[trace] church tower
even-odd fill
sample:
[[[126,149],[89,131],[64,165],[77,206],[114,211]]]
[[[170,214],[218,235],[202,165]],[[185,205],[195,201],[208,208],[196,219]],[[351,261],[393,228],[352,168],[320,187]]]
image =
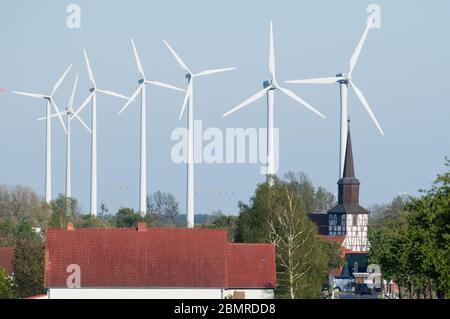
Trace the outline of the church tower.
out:
[[[348,128],[345,162],[343,176],[338,182],[338,204],[328,211],[328,232],[329,236],[340,237],[345,237],[343,243],[343,247],[355,252],[368,252],[367,228],[368,222],[368,211],[359,205],[359,190],[360,182],[355,176],[353,156],[351,140],[350,128]]]

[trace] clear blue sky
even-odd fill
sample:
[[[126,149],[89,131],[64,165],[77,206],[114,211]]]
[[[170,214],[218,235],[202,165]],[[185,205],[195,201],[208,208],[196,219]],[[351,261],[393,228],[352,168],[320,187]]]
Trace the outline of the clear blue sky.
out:
[[[81,48],[87,48],[98,86],[130,95],[136,87],[137,73],[129,38],[134,36],[148,77],[185,87],[183,75],[161,40],[167,38],[191,68],[197,71],[207,68],[237,66],[238,71],[198,80],[196,85],[195,118],[203,120],[204,127],[266,127],[265,100],[261,101],[224,120],[222,114],[261,88],[263,80],[268,79],[268,29],[270,19],[274,24],[278,80],[332,75],[346,70],[349,59],[361,35],[366,18],[366,7],[373,2],[382,8],[382,28],[371,31],[353,78],[364,92],[386,134],[381,137],[354,95],[350,95],[350,112],[356,172],[362,183],[361,200],[363,205],[390,201],[399,192],[415,193],[418,189],[428,187],[437,173],[443,170],[444,157],[450,154],[450,109],[448,93],[450,86],[450,48],[448,41],[450,2],[446,0],[434,1],[237,1],[49,1],[0,0],[0,88],[46,93],[69,64],[75,66],[56,97],[58,104],[64,106],[77,71],[81,74],[76,105],[87,96],[89,85]],[[339,87],[288,86],[328,116],[325,121],[300,108],[283,96],[277,95],[275,110],[275,125],[280,128],[280,173],[290,170],[306,172],[316,184],[335,192],[338,172]],[[138,207],[139,146],[138,108],[136,103],[120,117],[116,114],[123,105],[121,100],[101,96],[98,101],[99,199],[114,211],[119,206]],[[45,112],[44,104],[37,100],[5,93],[0,95],[0,183],[10,185],[21,184],[29,186],[44,195],[44,157],[45,123],[34,121]],[[172,163],[169,153],[174,143],[169,139],[173,129],[185,125],[185,120],[177,121],[183,94],[151,87],[148,91],[148,169],[149,191],[171,191],[185,210],[185,166]],[[237,200],[248,201],[256,185],[265,178],[259,174],[260,165],[203,165],[196,165],[196,211],[201,212],[216,209],[237,214]],[[85,211],[89,206],[90,138],[81,126],[75,123],[73,141],[73,192]],[[53,121],[53,196],[64,192],[65,146],[63,131],[58,122]],[[71,2],[81,5],[81,29],[68,29],[66,8]],[[83,111],[82,117],[89,122],[90,112]]]

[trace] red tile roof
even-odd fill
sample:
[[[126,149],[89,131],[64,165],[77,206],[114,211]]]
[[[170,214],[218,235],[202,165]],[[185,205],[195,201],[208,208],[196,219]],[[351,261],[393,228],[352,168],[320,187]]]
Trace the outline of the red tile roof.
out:
[[[345,239],[345,236],[335,236],[319,235],[322,239],[333,242],[338,243],[341,247]]]
[[[137,230],[133,228],[112,228],[108,229],[51,229],[47,231],[45,262],[45,288],[67,287],[66,280],[69,275],[66,271],[68,265],[75,264],[80,265],[81,275],[81,287],[122,287],[225,288],[252,288],[275,287],[275,250],[272,244],[232,244],[227,242],[227,230],[153,228]]]
[[[9,276],[13,273],[13,263],[15,251],[15,247],[0,247],[0,267],[4,269]]]
[[[251,288],[260,288],[262,287],[273,288],[276,281],[276,268],[274,259],[275,253],[275,246],[271,244],[228,244],[228,288],[238,288],[242,287]]]

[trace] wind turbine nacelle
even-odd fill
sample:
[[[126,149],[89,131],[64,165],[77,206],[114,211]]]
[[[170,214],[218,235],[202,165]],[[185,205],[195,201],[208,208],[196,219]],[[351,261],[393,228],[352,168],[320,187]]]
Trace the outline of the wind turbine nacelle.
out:
[[[348,83],[348,81],[347,74],[345,73],[339,73],[341,74],[337,74],[336,77],[338,77],[343,78],[337,82],[342,83]]]
[[[140,79],[138,82],[140,84],[142,84],[146,81],[144,79]]]
[[[92,94],[95,90],[95,88],[90,88],[89,90]]]
[[[266,88],[270,86],[271,85],[271,81],[267,80],[263,82],[263,88]]]
[[[188,73],[188,74],[185,75],[185,78],[189,80],[192,78],[192,75]]]

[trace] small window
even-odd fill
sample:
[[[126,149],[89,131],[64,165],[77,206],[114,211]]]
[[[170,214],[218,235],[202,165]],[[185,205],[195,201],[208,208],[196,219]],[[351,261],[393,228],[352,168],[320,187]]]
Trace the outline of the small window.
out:
[[[353,226],[357,226],[358,222],[358,217],[359,216],[355,215],[354,214],[352,224]]]

